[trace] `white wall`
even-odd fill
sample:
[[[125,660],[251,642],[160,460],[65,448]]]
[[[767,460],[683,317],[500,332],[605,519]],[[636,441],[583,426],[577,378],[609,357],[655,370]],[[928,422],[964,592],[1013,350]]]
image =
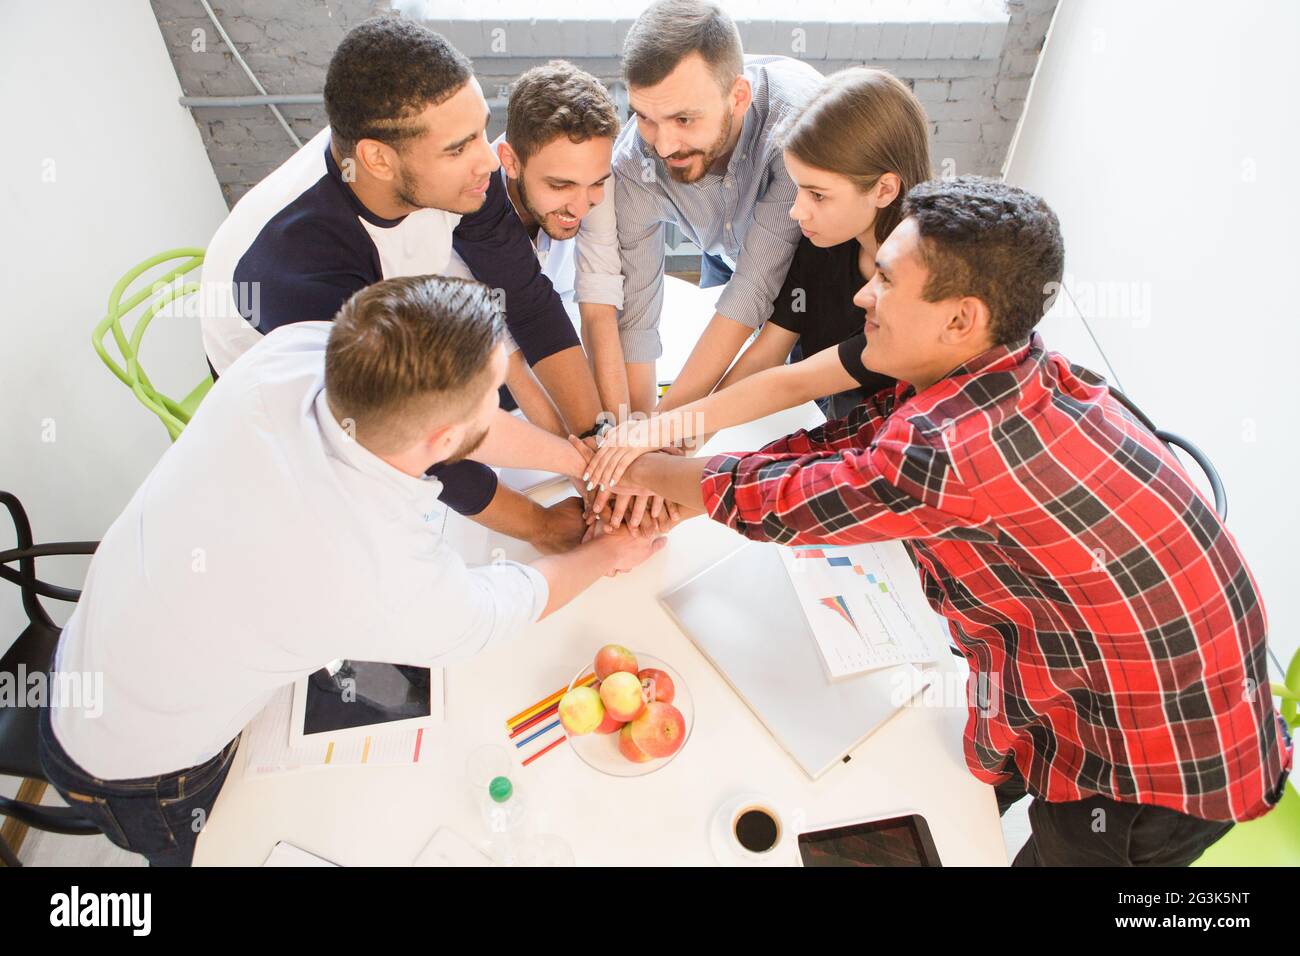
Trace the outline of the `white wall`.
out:
[[[0,156],[0,376],[0,487],[16,493],[28,508],[37,541],[99,539],[169,443],[164,428],[102,364],[91,348],[90,335],[116,279],[133,265],[166,248],[206,244],[226,210],[193,120],[177,102],[180,88],[147,1],[63,0],[0,6],[0,98],[5,130]],[[166,393],[183,396],[206,372],[196,322],[159,317],[144,342],[143,365]],[[8,646],[24,622],[14,586],[0,581],[0,649]],[[85,561],[40,561],[38,569],[79,587]],[[13,546],[7,514],[0,523],[0,549]]]
[[[1300,35],[1300,5],[1291,0],[1251,0],[1245,3],[1102,0],[1061,0],[1006,168],[1006,179],[1044,196],[1060,217],[1066,241],[1067,286],[1092,327],[1124,388],[1162,428],[1186,434],[1207,452],[1224,479],[1229,498],[1229,524],[1259,582],[1270,619],[1271,646],[1285,664],[1300,643],[1300,588],[1293,583],[1299,529],[1296,356],[1300,348],[1294,280],[1300,267],[1300,194],[1293,168],[1300,151],[1300,120],[1292,97],[1295,41]],[[1048,344],[1068,353],[1085,339],[1076,327],[1053,339],[1047,326]]]

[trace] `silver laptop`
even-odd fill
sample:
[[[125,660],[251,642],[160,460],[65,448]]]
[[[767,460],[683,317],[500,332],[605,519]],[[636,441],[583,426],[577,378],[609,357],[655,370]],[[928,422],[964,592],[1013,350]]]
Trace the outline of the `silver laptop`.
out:
[[[837,681],[829,681],[812,632],[774,544],[750,542],[659,598],[675,621],[809,777],[816,780],[922,691],[935,674],[905,663]]]

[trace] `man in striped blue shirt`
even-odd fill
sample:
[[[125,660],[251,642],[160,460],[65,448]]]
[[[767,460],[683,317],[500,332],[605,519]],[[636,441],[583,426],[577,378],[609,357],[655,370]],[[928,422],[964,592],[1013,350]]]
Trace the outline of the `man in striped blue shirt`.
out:
[[[663,301],[665,223],[674,223],[705,254],[701,286],[726,282],[713,316],[659,410],[676,407],[711,392],[747,339],[769,316],[799,239],[799,225],[787,215],[797,190],[787,173],[775,134],[782,121],[799,110],[820,84],[822,76],[806,63],[780,56],[744,56],[735,23],[717,5],[699,0],[660,0],[642,13],[628,33],[623,52],[623,72],[635,121],[625,128],[616,143],[613,162],[619,242],[624,274],[624,308],[619,325],[633,411],[650,411],[655,393],[654,362],[663,351],[658,329]]]

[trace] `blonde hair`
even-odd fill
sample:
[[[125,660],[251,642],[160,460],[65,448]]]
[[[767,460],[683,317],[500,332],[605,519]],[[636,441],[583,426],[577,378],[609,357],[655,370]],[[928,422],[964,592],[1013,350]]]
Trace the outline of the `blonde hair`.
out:
[[[781,146],[808,166],[845,176],[864,192],[873,188],[885,172],[897,174],[902,184],[897,199],[877,213],[874,230],[877,241],[883,241],[901,219],[902,198],[912,187],[931,178],[927,117],[923,107],[906,85],[886,71],[854,66],[831,75],[781,133]]]

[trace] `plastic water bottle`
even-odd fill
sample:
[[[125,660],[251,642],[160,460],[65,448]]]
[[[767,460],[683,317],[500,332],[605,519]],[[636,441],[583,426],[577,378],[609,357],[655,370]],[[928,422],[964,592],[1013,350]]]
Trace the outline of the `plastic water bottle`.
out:
[[[510,779],[504,776],[497,776],[490,781],[480,803],[483,816],[489,832],[492,858],[499,866],[514,866],[520,863],[520,837],[524,828],[525,805]]]

